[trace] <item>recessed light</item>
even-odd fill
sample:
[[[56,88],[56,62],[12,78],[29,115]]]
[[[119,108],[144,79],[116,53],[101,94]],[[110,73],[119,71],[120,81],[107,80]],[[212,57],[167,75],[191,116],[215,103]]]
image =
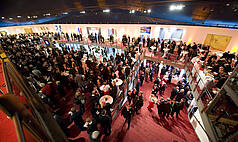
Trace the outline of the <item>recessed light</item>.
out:
[[[110,9],[106,9],[102,11],[105,13],[109,13],[110,11]]]

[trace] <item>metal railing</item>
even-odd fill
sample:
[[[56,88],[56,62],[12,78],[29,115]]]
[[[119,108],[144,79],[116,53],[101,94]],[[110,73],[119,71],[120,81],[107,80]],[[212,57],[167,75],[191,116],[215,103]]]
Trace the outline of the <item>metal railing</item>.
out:
[[[43,103],[36,92],[32,89],[28,83],[16,69],[15,67],[6,56],[4,59],[2,59],[4,75],[8,94],[1,96],[0,101],[1,106],[7,111],[9,112],[8,115],[13,118],[16,130],[18,136],[18,140],[24,142],[24,136],[26,132],[30,133],[33,139],[37,141],[61,141],[63,142],[68,141],[66,137],[54,119],[52,115]],[[0,53],[4,54],[2,49]]]

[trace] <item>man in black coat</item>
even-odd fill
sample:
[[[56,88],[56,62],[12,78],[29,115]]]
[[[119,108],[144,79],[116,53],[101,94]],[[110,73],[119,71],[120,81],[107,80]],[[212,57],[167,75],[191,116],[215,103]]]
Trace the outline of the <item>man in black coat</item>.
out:
[[[113,81],[111,87],[111,94],[110,94],[113,98],[115,100],[117,96],[116,97],[117,93],[117,88],[116,83],[117,82]],[[115,101],[114,100],[114,102],[115,102]]]
[[[132,107],[131,106],[127,104],[123,109],[121,115],[124,115],[122,116],[126,119],[124,125],[127,121],[128,125],[128,131],[130,127],[130,123],[133,111],[132,112]]]
[[[174,101],[172,105],[172,109],[171,114],[172,118],[174,115],[174,113],[176,113],[176,117],[178,117],[179,114],[181,109],[182,104],[180,102],[176,101]]]
[[[173,88],[171,94],[170,99],[172,100],[176,97],[177,93],[177,89],[175,88]]]
[[[86,118],[86,123],[85,124],[86,126],[84,127],[87,127],[87,133],[90,134],[94,132],[94,131],[98,131],[97,122],[96,120],[91,120],[90,118]]]
[[[139,97],[138,102],[136,105],[136,112],[138,115],[138,110],[140,110],[143,105],[143,93],[141,90],[138,95],[138,99]]]
[[[112,118],[108,115],[107,114],[106,110],[104,109],[101,114],[100,116],[99,114],[99,118],[102,129],[103,127],[104,133],[107,137],[108,136],[111,134],[111,128]]]
[[[164,108],[164,112],[162,116],[164,119],[165,114],[168,119],[169,116],[171,111],[171,107],[170,100],[169,98],[165,101]]]
[[[140,75],[140,79],[141,87],[143,85],[144,77],[144,73],[141,73]]]
[[[82,114],[84,114],[80,111],[76,111],[75,107],[71,108],[71,113],[70,111],[71,114],[70,119],[70,123],[74,122],[74,124],[78,127],[80,131],[83,130],[84,122],[83,117],[82,119]]]
[[[127,98],[130,105],[133,98],[131,90],[129,90],[127,96]]]

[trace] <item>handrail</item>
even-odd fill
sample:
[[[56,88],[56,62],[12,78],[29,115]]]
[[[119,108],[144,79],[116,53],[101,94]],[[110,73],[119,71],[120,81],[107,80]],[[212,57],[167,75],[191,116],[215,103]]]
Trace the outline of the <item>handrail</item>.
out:
[[[17,134],[17,138],[19,142],[25,142],[26,141],[25,138],[24,134],[23,129],[21,126],[21,122],[20,122],[18,113],[15,113],[12,118],[12,119],[14,123],[15,128],[17,133],[15,134]]]
[[[58,125],[53,118],[53,117],[49,111],[41,101],[38,95],[28,86],[26,81],[24,79],[19,73],[11,62],[7,59],[4,60],[5,64],[5,65],[4,69],[8,75],[8,72],[11,77],[12,77],[12,81],[17,84],[28,103],[32,113],[34,117],[34,119],[37,119],[39,127],[43,127],[44,129],[42,132],[45,130],[49,138],[51,138],[46,141],[56,141],[54,140],[61,141],[67,141],[67,139],[66,137]],[[8,87],[12,84],[11,83],[10,78],[8,82],[6,82]],[[50,135],[54,134],[54,138]],[[30,131],[33,133],[35,130]],[[26,127],[31,129],[31,125],[30,127]],[[37,135],[37,131],[35,135],[36,137]],[[48,127],[51,129],[50,131],[48,128]],[[63,137],[58,137],[61,135]],[[27,123],[24,124],[28,125]],[[41,138],[41,136],[38,137]],[[41,115],[40,113],[41,111]],[[49,124],[48,122],[49,120]]]
[[[14,126],[15,128],[18,141],[19,142],[25,142],[25,138],[22,126],[21,125],[19,117],[17,113],[13,114],[12,114],[6,109],[2,106],[1,107],[8,116],[11,116],[14,123]],[[7,72],[6,65],[5,61],[3,61],[7,59],[6,58],[2,58],[2,56],[6,57],[5,53],[2,52],[0,48],[0,54],[2,54],[1,59],[4,79],[6,86],[8,95],[9,94],[13,94],[13,92],[9,77]]]

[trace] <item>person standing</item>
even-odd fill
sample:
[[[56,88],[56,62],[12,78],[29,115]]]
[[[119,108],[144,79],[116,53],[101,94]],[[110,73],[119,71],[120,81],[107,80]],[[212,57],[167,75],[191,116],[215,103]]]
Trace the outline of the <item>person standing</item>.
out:
[[[151,112],[153,107],[155,106],[153,105],[157,102],[157,98],[153,95],[155,94],[151,94],[150,99],[150,101],[148,107],[147,107],[150,112]]]
[[[175,88],[173,88],[171,93],[170,98],[172,100],[176,97],[177,93],[177,89]]]
[[[127,98],[130,105],[131,104],[132,98],[133,98],[131,90],[129,90],[127,94]]]
[[[121,115],[124,115],[122,116],[126,119],[124,125],[127,121],[128,125],[128,131],[130,128],[130,124],[133,111],[132,112],[132,108],[128,103],[123,109]]]
[[[106,109],[102,110],[101,115],[99,115],[99,118],[102,129],[103,127],[104,133],[107,137],[108,136],[111,134],[111,128],[112,118],[108,115],[107,114],[106,110],[104,110]]]
[[[144,85],[143,84],[144,78],[144,74],[143,71],[140,75],[140,86]]]
[[[85,111],[84,103],[85,104],[86,103],[86,99],[84,95],[85,94],[78,91],[76,91],[74,100],[74,104],[78,105],[79,107],[81,112],[84,113]]]
[[[138,112],[141,108],[143,105],[143,92],[141,90],[138,95],[139,99],[136,107],[137,108],[136,112],[138,115]]]
[[[170,99],[168,98],[165,102],[165,104],[164,113],[162,117],[164,118],[165,115],[167,118],[168,118],[170,114],[171,110],[171,108]]]
[[[161,78],[161,73],[163,66],[163,62],[162,60],[159,66],[158,73],[158,77]]]
[[[80,131],[83,130],[84,122],[83,117],[82,119],[82,114],[83,114],[80,110],[78,111],[77,112],[74,106],[72,109],[71,107],[70,115],[71,113],[70,119],[70,123],[74,122],[74,124],[78,127]]]
[[[150,76],[150,80],[152,83],[153,79],[153,68],[151,66],[149,74]]]
[[[138,113],[138,107],[137,109],[139,101],[139,97],[138,94],[140,93],[135,94],[135,96],[133,98],[133,108],[134,112],[136,112],[137,115]],[[134,94],[134,91],[133,92]]]
[[[168,83],[171,84],[172,77],[172,73],[171,72],[168,76]]]
[[[145,73],[145,81],[148,82],[149,70],[149,68],[146,68]]]
[[[180,104],[181,106],[180,102],[176,101],[173,101],[171,115],[173,118],[174,114],[175,113],[176,113],[176,117],[178,117],[180,110]]]

